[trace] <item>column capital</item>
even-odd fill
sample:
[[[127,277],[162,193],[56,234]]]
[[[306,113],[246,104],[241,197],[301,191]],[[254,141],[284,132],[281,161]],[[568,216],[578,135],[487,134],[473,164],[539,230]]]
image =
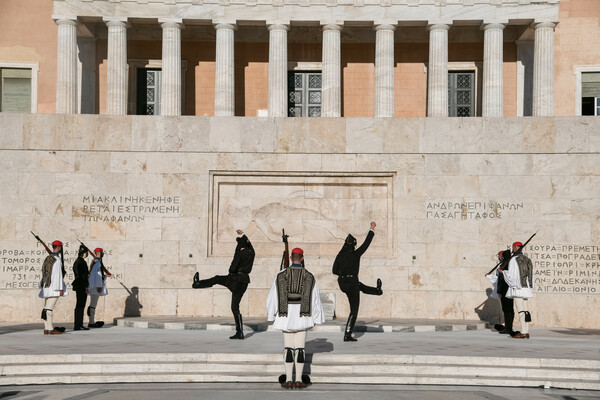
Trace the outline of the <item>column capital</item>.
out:
[[[533,29],[536,30],[540,28],[550,28],[554,30],[558,22],[550,21],[543,21],[539,20],[541,21],[534,21],[534,23],[532,25]]]
[[[158,21],[162,29],[171,28],[179,29],[180,30],[184,29],[183,19],[173,18],[159,18]]]
[[[220,22],[214,22],[213,20],[213,25],[216,31],[217,30],[222,30],[220,29],[229,30],[237,30],[237,25],[236,23]]]
[[[451,22],[429,21],[427,28],[428,31],[437,30],[444,30],[448,31],[450,28],[452,24]]]
[[[103,17],[103,22],[109,27],[113,26],[129,28],[131,26],[130,25],[127,18],[125,17]]]
[[[332,30],[336,31],[340,31],[343,30],[343,23],[337,23],[325,22],[321,22],[322,28],[323,31]]]
[[[508,21],[499,21],[491,22],[493,21],[488,22],[484,21],[481,25],[481,30],[496,29],[504,30],[504,29],[508,23]]]
[[[76,26],[79,24],[78,20],[76,16],[53,15],[52,15],[52,19],[54,20],[57,25],[71,25]]]
[[[282,30],[289,31],[290,29],[290,21],[266,21],[268,31],[275,30]]]
[[[397,25],[396,24],[386,23],[375,23],[374,27],[374,31],[387,30],[395,31],[397,29]]]

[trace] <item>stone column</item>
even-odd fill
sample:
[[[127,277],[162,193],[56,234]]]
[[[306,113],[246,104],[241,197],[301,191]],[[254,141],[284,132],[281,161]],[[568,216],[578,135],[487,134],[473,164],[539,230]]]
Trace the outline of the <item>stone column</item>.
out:
[[[287,33],[289,30],[289,25],[281,24],[268,24],[269,34],[269,71],[268,104],[268,113],[270,117],[286,117],[287,115],[287,57]]]
[[[62,113],[73,114],[77,113],[78,107],[78,89],[77,80],[78,76],[77,59],[77,37],[76,32],[77,22],[76,18],[53,17],[58,27],[57,68],[56,107],[56,113]]]
[[[428,82],[428,116],[433,117],[448,117],[448,33],[450,24],[434,24],[427,26],[430,32],[429,53]]]
[[[500,23],[489,23],[483,25],[484,35],[484,52],[482,102],[482,117],[503,117],[503,32],[505,25]]]
[[[162,78],[160,108],[161,115],[172,116],[180,116],[182,112],[182,87],[181,64],[181,31],[183,27],[182,19],[159,19],[162,29]]]
[[[214,116],[235,116],[235,82],[234,59],[234,31],[237,25],[228,23],[215,23],[216,35],[216,56],[215,79],[215,107]]]
[[[123,115],[127,115],[127,18],[102,18],[108,28],[107,87],[107,95],[106,114]]]
[[[534,23],[535,40],[534,38],[534,60],[533,83],[533,116],[550,116],[554,115],[554,29],[556,24],[552,22]]]
[[[323,28],[322,61],[322,108],[321,117],[341,117],[341,34],[342,26],[337,24],[325,24]]]
[[[394,32],[397,26],[389,24],[382,24],[375,27],[376,35],[375,72],[375,94],[374,117],[394,117]]]

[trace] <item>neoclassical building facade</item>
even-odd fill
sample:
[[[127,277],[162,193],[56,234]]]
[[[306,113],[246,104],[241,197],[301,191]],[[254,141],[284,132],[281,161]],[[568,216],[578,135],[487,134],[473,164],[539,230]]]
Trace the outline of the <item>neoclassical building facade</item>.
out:
[[[366,53],[359,44],[375,42],[370,61],[374,66],[374,80],[370,94],[361,94],[372,98],[374,117],[394,117],[396,101],[395,78],[396,51],[405,51],[399,44],[424,43],[429,53],[423,60],[426,70],[426,108],[428,116],[504,116],[504,43],[516,46],[516,60],[522,67],[517,73],[521,103],[530,98],[531,116],[553,115],[554,29],[558,21],[558,1],[407,1],[203,1],[162,1],[158,2],[54,0],[53,18],[58,26],[57,113],[75,113],[78,106],[78,86],[93,87],[77,74],[78,57],[83,64],[95,63],[94,41],[106,40],[105,112],[109,114],[128,114],[128,93],[130,109],[142,112],[140,91],[131,89],[153,60],[146,60],[146,65],[135,64],[140,50],[128,50],[128,42],[160,37],[161,57],[154,61],[161,73],[147,75],[149,85],[146,113],[165,115],[182,115],[186,90],[206,90],[210,88],[194,87],[183,78],[191,63],[182,50],[186,45],[205,56],[214,53],[214,116],[236,116],[236,98],[246,94],[236,91],[236,80],[261,79],[243,73],[236,67],[237,53],[248,53],[243,43],[268,48],[266,92],[266,109],[260,109],[261,114],[276,117],[300,115],[332,117],[342,117],[344,108],[349,107],[342,95],[342,52],[349,53],[344,65],[352,64],[354,52]],[[450,41],[462,42],[464,37],[480,45],[483,54],[470,60],[471,65],[449,63]],[[343,80],[369,80],[369,76],[347,73]],[[310,56],[301,55],[312,42],[321,49]],[[288,77],[290,69],[298,71],[293,86]],[[98,74],[90,73],[84,78],[97,80]],[[242,62],[252,63],[247,54],[242,54]],[[452,77],[452,69],[467,73]],[[154,88],[155,79],[160,77],[160,85]],[[479,110],[476,104],[477,95],[481,96]],[[400,83],[408,80],[400,75]],[[193,46],[202,41],[204,46]],[[142,47],[153,46],[143,42]],[[190,32],[181,38],[186,29]],[[247,82],[250,87],[258,84]]]
[[[442,116],[514,116],[579,115],[582,101],[581,77],[592,80],[598,64],[568,57],[574,64],[563,66],[573,46],[565,40],[560,48],[561,13],[565,39],[585,30],[580,17],[593,25],[599,6],[584,0],[462,0],[204,1],[186,0],[160,1],[54,0],[40,28],[49,44],[56,46],[56,81],[45,85],[56,84],[55,112],[64,113],[245,116],[359,116],[363,117]],[[555,86],[565,80],[575,80],[566,97],[575,97],[570,105],[556,105]],[[578,41],[580,59],[589,50],[585,41]],[[52,19],[56,25],[53,29],[47,26]]]

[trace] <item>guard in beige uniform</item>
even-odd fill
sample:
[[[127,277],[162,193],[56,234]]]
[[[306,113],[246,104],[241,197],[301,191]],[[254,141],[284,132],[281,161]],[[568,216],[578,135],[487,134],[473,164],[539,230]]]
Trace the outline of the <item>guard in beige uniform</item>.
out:
[[[52,253],[47,256],[43,263],[42,270],[42,277],[39,286],[40,290],[39,297],[44,299],[44,307],[42,311],[41,318],[45,321],[44,334],[49,335],[62,334],[65,330],[65,328],[53,326],[53,311],[59,297],[68,295],[67,287],[64,281],[63,264],[62,259],[60,255],[62,251],[62,242],[57,240],[52,243]]]

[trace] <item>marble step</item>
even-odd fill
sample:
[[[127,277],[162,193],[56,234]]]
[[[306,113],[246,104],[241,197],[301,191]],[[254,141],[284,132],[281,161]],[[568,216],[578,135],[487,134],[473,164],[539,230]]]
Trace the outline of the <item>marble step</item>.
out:
[[[410,375],[418,376],[423,375],[454,376],[458,370],[462,376],[492,377],[503,377],[509,370],[512,375],[535,379],[557,379],[584,380],[600,381],[600,372],[586,369],[565,369],[551,368],[476,366],[457,365],[413,364],[369,364],[363,363],[341,364],[318,364],[313,362],[310,367],[312,373],[321,376],[326,374],[350,376],[361,375],[367,376],[387,374]],[[1,374],[6,376],[31,375],[95,374],[162,373],[202,374],[213,373],[241,373],[248,370],[260,370],[263,374],[271,375],[278,374],[281,369],[280,363],[263,364],[259,363],[205,363],[183,362],[159,363],[122,363],[115,362],[100,364],[64,364],[52,365],[51,369],[47,364],[10,364],[2,366]]]
[[[600,390],[600,360],[570,360],[527,358],[507,358],[496,364],[496,358],[477,357],[421,356],[387,355],[314,354],[309,356],[309,366],[314,383],[417,384],[441,384],[512,386],[541,386],[593,390]],[[211,353],[155,354],[120,354],[28,355],[0,356],[0,385],[40,384],[57,383],[162,382],[272,382],[282,371],[281,354],[227,354]]]
[[[456,375],[442,376],[428,374],[422,375],[383,374],[371,375],[340,375],[312,373],[311,378],[314,383],[367,384],[402,384],[500,386],[527,387],[548,387],[585,390],[600,390],[600,382],[590,380],[574,380],[561,378],[547,379],[515,377],[491,377],[469,376],[462,375],[460,370],[456,370]],[[155,373],[83,374],[61,375],[34,375],[0,376],[0,385],[19,385],[64,383],[62,384],[108,383],[204,382],[247,382],[276,383],[277,376],[281,373],[282,367],[280,367],[279,372],[273,375],[248,373],[244,372],[230,373],[183,374],[179,373]]]
[[[334,365],[349,364],[405,364],[450,365],[536,368],[585,369],[600,371],[600,360],[529,358],[508,357],[504,358],[492,357],[422,355],[380,354],[342,354],[316,353],[307,355],[313,364],[330,364]],[[48,354],[0,355],[0,367],[12,364],[38,365],[43,364],[56,365],[60,364],[153,363],[182,363],[186,362],[205,363],[280,363],[282,354],[274,353],[105,353],[103,354]]]

